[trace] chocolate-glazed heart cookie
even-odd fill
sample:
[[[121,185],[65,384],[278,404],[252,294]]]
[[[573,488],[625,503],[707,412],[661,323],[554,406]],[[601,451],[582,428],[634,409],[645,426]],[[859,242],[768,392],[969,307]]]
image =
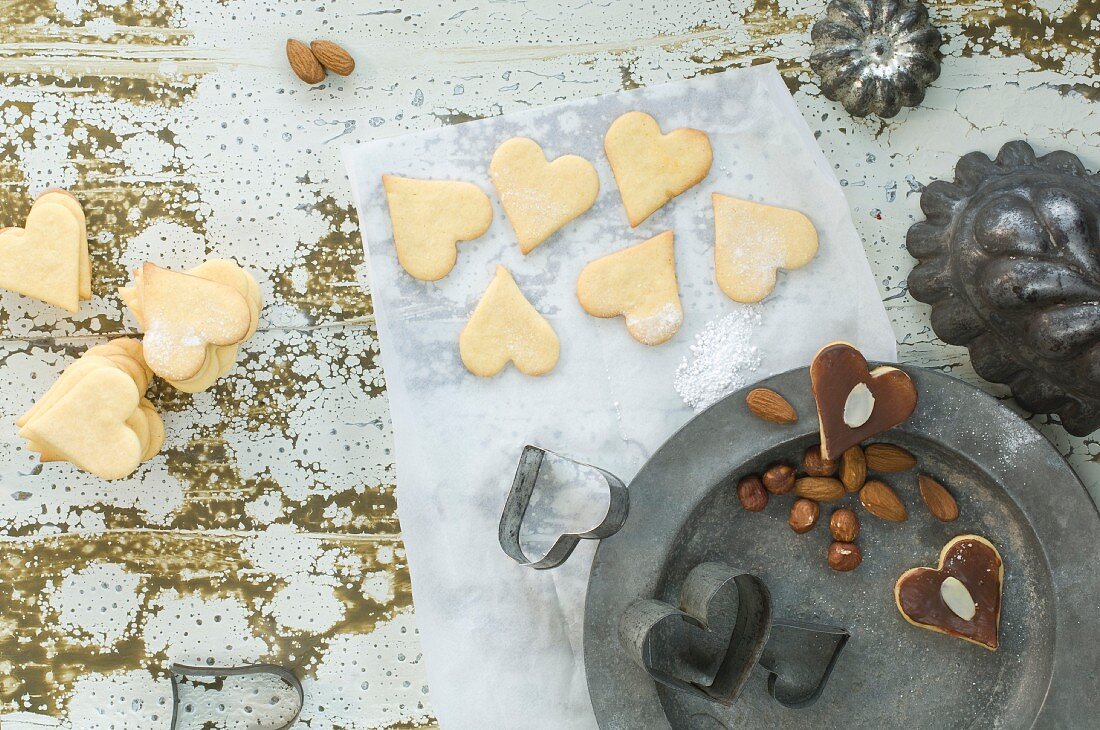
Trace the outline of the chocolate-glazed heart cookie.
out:
[[[822,450],[827,459],[838,459],[845,450],[903,422],[914,412],[917,399],[916,389],[908,375],[897,368],[882,365],[871,372],[863,355],[853,346],[844,342],[833,342],[817,352],[810,366],[810,377],[819,417]]]
[[[916,626],[963,639],[995,651],[999,640],[999,624],[1004,567],[1000,554],[988,540],[976,535],[962,535],[951,540],[941,551],[938,569],[920,567],[907,570],[897,581],[894,591],[896,604],[905,619]]]

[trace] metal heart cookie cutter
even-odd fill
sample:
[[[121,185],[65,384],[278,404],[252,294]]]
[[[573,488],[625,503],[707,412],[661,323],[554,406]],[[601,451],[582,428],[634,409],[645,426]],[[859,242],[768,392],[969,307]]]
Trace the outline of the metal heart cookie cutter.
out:
[[[706,562],[692,569],[681,587],[679,607],[649,597],[631,603],[619,619],[619,636],[626,653],[659,684],[727,706],[732,704],[757,665],[767,672],[767,691],[772,698],[787,708],[807,707],[818,699],[849,636],[846,629],[799,621],[773,618],[770,594],[764,581],[752,574],[740,572],[722,563]],[[505,553],[522,565],[538,569],[552,568],[564,563],[582,539],[604,539],[617,533],[628,516],[629,492],[625,484],[614,474],[529,444],[523,450],[499,526],[499,541]],[[590,473],[601,475],[608,488],[608,508],[603,521],[588,531],[560,533],[542,558],[531,559],[523,550],[521,532],[547,458],[550,454]]]
[[[256,664],[234,667],[190,666],[179,664],[172,664],[169,671],[171,679],[173,696],[173,709],[169,729],[174,730],[178,728],[181,716],[180,682],[185,679],[204,678],[216,681],[211,683],[221,690],[220,681],[231,676],[258,675],[270,675],[279,679],[293,690],[297,698],[297,707],[288,721],[272,730],[289,730],[297,721],[303,709],[305,696],[303,685],[294,672],[281,666],[270,664]]]

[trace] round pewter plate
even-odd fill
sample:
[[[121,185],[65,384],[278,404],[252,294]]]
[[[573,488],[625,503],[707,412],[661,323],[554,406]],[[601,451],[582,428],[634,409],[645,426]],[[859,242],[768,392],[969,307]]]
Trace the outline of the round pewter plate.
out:
[[[587,596],[584,645],[587,678],[595,714],[603,730],[843,727],[975,728],[1088,727],[1100,716],[1100,665],[1095,654],[1100,632],[1100,514],[1065,460],[1038,432],[995,399],[962,382],[933,371],[906,367],[920,394],[914,417],[880,438],[907,448],[919,458],[917,471],[877,476],[895,488],[911,514],[905,523],[887,523],[866,513],[855,494],[823,507],[818,526],[799,536],[785,524],[793,496],[772,497],[763,513],[742,510],[735,493],[737,479],[782,459],[790,463],[818,439],[816,414],[806,367],[770,378],[752,387],[770,387],[788,398],[801,416],[797,424],[782,426],[752,417],[743,400],[748,389],[732,394],[693,419],[658,450],[630,484],[630,516],[620,533],[601,541],[593,563]],[[852,633],[818,702],[804,709],[786,709],[767,695],[763,670],[757,669],[731,708],[659,686],[631,660],[618,639],[618,618],[635,599],[656,597],[676,606],[684,577],[704,561],[719,561],[764,578],[772,597],[772,616],[844,627]],[[996,652],[906,623],[894,603],[893,583],[908,567],[937,565],[939,551],[953,536],[966,533],[982,534],[998,548],[1006,565],[999,646]],[[849,574],[827,568],[828,514],[840,505],[853,507],[860,516],[863,563]],[[918,493],[917,472],[936,476],[959,500],[960,517],[944,524],[930,516]]]

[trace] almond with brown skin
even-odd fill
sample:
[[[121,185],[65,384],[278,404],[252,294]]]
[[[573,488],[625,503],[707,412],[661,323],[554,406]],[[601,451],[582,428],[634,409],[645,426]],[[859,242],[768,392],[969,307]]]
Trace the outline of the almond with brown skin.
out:
[[[331,41],[325,40],[315,40],[309,45],[312,53],[325,69],[342,76],[349,76],[355,68],[355,62],[352,56],[341,46]]]
[[[944,522],[954,521],[959,515],[959,508],[957,502],[947,489],[929,476],[921,474],[919,478],[920,493],[930,513],[937,519]]]
[[[804,477],[796,480],[793,492],[797,496],[819,502],[833,501],[841,498],[846,494],[843,484],[837,479],[825,477]]]
[[[904,504],[893,490],[883,482],[875,480],[868,480],[860,491],[860,500],[864,507],[873,515],[881,519],[892,522],[902,522],[908,519],[907,509]]]
[[[758,388],[749,392],[746,397],[746,403],[750,411],[757,417],[770,422],[781,424],[791,424],[797,422],[798,418],[797,412],[785,398],[773,390],[762,388]]]
[[[289,63],[295,74],[303,81],[309,84],[318,84],[325,78],[325,70],[308,46],[295,39],[288,39],[286,45],[286,52]]]
[[[885,473],[891,473],[909,470],[916,466],[916,460],[914,456],[903,448],[888,443],[875,443],[868,445],[865,449],[865,455],[867,466],[870,470]]]
[[[848,492],[858,491],[866,481],[867,469],[867,463],[862,448],[856,445],[843,452],[840,461],[840,472],[839,477]]]

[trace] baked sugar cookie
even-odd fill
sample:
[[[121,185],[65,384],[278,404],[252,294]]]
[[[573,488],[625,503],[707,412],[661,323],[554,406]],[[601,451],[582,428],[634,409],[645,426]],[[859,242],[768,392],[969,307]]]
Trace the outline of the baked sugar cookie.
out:
[[[559,340],[551,325],[526,299],[508,270],[502,266],[497,266],[495,276],[479,302],[459,338],[460,356],[467,369],[476,376],[489,377],[496,375],[511,361],[521,373],[534,376],[546,374],[552,370],[558,361],[560,350]]]
[[[245,339],[251,326],[252,312],[245,297],[235,288],[205,278],[161,268],[147,262],[143,266],[139,296],[144,316],[143,350],[146,361],[155,373],[168,380],[187,380],[201,371],[208,358],[208,345],[235,345]]]
[[[995,652],[999,644],[999,625],[1004,575],[1004,563],[996,547],[984,537],[969,534],[956,537],[949,541],[941,551],[938,568],[922,567],[910,569],[900,576],[894,587],[895,603],[905,620],[918,627],[962,639]]]
[[[383,183],[389,208],[395,246],[399,263],[414,278],[427,281],[439,280],[449,273],[457,260],[457,243],[478,238],[488,230],[493,216],[491,203],[487,195],[476,185],[461,181],[416,179],[383,174]]]
[[[669,340],[682,325],[683,312],[679,297],[673,243],[673,231],[666,231],[644,242],[608,255],[587,264],[581,272],[577,285],[577,296],[584,310],[595,317],[623,316],[629,333],[639,342],[649,345],[657,345]]]
[[[643,112],[631,111],[614,120],[605,136],[604,147],[622,198],[631,227],[635,227],[670,200],[702,181],[708,173],[712,162],[712,151],[709,139],[703,131],[683,127],[663,135],[655,118]]]
[[[140,407],[140,395],[134,381],[118,368],[100,367],[93,369],[77,382],[47,410],[31,419],[20,431],[20,435],[49,449],[52,453],[86,471],[108,480],[124,477],[136,470],[147,447],[127,421]]]
[[[48,198],[34,201],[23,228],[0,228],[0,287],[57,306],[74,313],[79,310],[81,269],[81,226],[66,205]]]
[[[56,202],[67,209],[79,226],[80,257],[79,262],[79,298],[83,300],[90,300],[92,295],[90,259],[87,236],[86,218],[82,206],[76,197],[67,191],[60,189],[55,188],[44,191],[35,201],[43,201]]]
[[[249,324],[245,339],[251,338],[257,329],[262,302],[259,287],[254,277],[234,261],[227,259],[212,259],[184,273],[229,287],[237,291],[247,302],[249,313]],[[218,378],[229,372],[236,364],[240,342],[229,345],[207,345],[203,365],[193,376],[182,380],[166,378],[169,383],[179,390],[191,393],[201,392],[212,386]],[[143,268],[134,272],[134,285],[119,288],[119,296],[130,310],[142,328],[146,328],[145,306],[143,300],[144,285]]]
[[[150,459],[162,448],[164,441],[164,424],[152,403],[140,396],[147,389],[152,372],[143,360],[141,342],[128,338],[119,338],[86,350],[82,356],[68,366],[48,390],[16,421],[30,451],[38,453],[41,462],[68,461],[80,468],[107,479],[119,478],[133,471],[140,462]],[[136,436],[138,448],[136,462],[131,448],[132,442],[124,429],[129,429]]]
[[[590,209],[596,201],[599,190],[599,179],[595,167],[587,160],[576,155],[564,155],[549,163],[539,144],[529,138],[517,137],[508,140],[498,147],[490,164],[490,175],[507,216],[515,231],[522,253],[528,254],[566,224]]]
[[[743,303],[755,303],[765,298],[775,288],[778,269],[796,269],[807,265],[816,255],[818,248],[818,235],[811,221],[798,211],[752,202],[714,193],[712,197],[715,222],[715,275],[720,288],[732,300]]]

